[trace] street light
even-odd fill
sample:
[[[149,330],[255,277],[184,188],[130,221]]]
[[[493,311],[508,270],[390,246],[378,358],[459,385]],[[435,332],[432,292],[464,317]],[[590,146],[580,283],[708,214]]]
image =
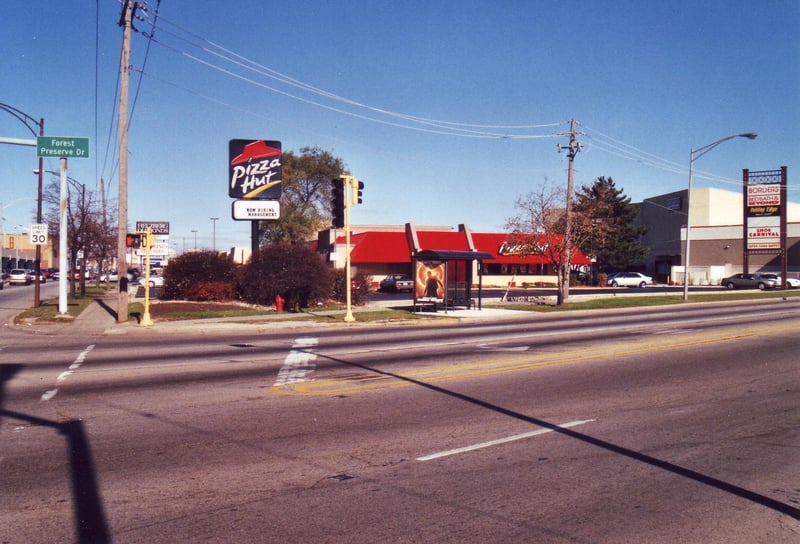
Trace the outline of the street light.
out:
[[[38,121],[33,117],[12,106],[4,103],[0,103],[0,109],[12,115],[25,125],[34,136],[44,136],[44,119],[40,118]],[[37,199],[37,224],[42,224],[43,162],[43,156],[38,156],[38,176]],[[40,305],[40,276],[41,246],[37,244],[35,258],[34,304],[35,308]],[[30,145],[26,142],[16,141],[10,141],[9,143],[23,143],[23,145]],[[35,128],[34,127],[38,128],[38,135]],[[33,141],[34,146],[37,141]]]
[[[216,217],[211,217],[210,219],[212,222],[212,251],[216,253],[215,244],[215,229],[216,221],[220,218]]]
[[[692,148],[690,151],[689,176],[687,200],[686,248],[685,253],[684,274],[683,301],[688,300],[689,273],[690,255],[691,204],[691,197],[693,178],[693,162],[722,143],[735,138],[742,137],[750,139],[756,139],[757,133],[743,133],[728,136],[696,149]]]
[[[194,251],[197,251],[197,232],[199,232],[195,229],[194,229],[190,231],[193,233],[194,233]]]

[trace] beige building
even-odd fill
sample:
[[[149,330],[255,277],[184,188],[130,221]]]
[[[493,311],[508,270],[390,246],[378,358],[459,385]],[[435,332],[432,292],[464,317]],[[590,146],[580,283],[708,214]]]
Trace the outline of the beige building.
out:
[[[712,188],[692,189],[691,202],[691,215],[689,283],[693,285],[716,284],[724,277],[742,271],[744,259],[743,222],[743,196],[741,191],[729,191]],[[683,284],[683,257],[686,245],[687,189],[646,199],[640,205],[639,224],[646,226],[648,231],[643,238],[643,245],[650,250],[645,259],[645,270],[659,282]],[[790,202],[787,206],[787,276],[800,278],[800,204]],[[749,272],[766,271],[777,273],[781,271],[781,259],[779,253],[768,255],[749,255]]]
[[[2,270],[4,271],[15,268],[34,269],[36,256],[36,245],[31,244],[29,234],[27,232],[13,234],[7,233],[0,233],[0,246],[2,262]],[[54,262],[53,253],[54,251],[52,238],[48,238],[48,243],[42,246],[40,267],[44,269],[57,266]]]

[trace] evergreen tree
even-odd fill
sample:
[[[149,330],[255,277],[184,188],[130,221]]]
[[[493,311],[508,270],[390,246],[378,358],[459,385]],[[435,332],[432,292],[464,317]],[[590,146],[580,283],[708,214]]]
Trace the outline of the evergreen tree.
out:
[[[625,196],[623,190],[616,187],[612,178],[600,177],[590,186],[584,185],[576,195],[573,209],[575,213],[575,242],[585,254],[596,258],[596,271],[608,273],[625,269],[640,262],[645,256],[648,250],[641,245],[641,238],[647,229],[642,226],[636,226],[635,222],[639,212],[637,205],[631,203],[630,198]]]

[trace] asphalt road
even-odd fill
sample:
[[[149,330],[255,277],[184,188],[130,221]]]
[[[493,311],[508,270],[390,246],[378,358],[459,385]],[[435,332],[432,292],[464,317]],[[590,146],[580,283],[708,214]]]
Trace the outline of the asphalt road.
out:
[[[695,305],[648,310],[526,315],[518,319],[421,326],[307,325],[269,331],[225,328],[153,334],[130,328],[125,334],[61,335],[4,334],[0,346],[0,542],[721,542],[797,542],[800,537],[800,375],[797,364],[800,303],[792,299],[765,302]]]

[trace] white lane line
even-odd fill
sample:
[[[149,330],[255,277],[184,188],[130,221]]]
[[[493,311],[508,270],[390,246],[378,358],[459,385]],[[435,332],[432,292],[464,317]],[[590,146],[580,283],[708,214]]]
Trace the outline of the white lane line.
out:
[[[493,446],[521,440],[555,431],[552,429],[540,429],[537,430],[485,442],[431,454],[416,458],[417,461],[427,461],[468,452]],[[569,428],[595,421],[595,419],[577,420],[558,425],[559,428]]]
[[[45,392],[41,397],[42,402],[52,399],[58,392],[58,387],[65,381],[78,369],[95,346],[96,345],[90,345],[81,352],[67,370],[58,375],[56,382],[56,387]]]
[[[309,374],[315,370],[315,364],[316,354],[308,351],[308,348],[318,345],[318,339],[311,337],[302,337],[296,339],[285,359],[282,367],[273,386],[279,386],[297,383],[304,382]]]

